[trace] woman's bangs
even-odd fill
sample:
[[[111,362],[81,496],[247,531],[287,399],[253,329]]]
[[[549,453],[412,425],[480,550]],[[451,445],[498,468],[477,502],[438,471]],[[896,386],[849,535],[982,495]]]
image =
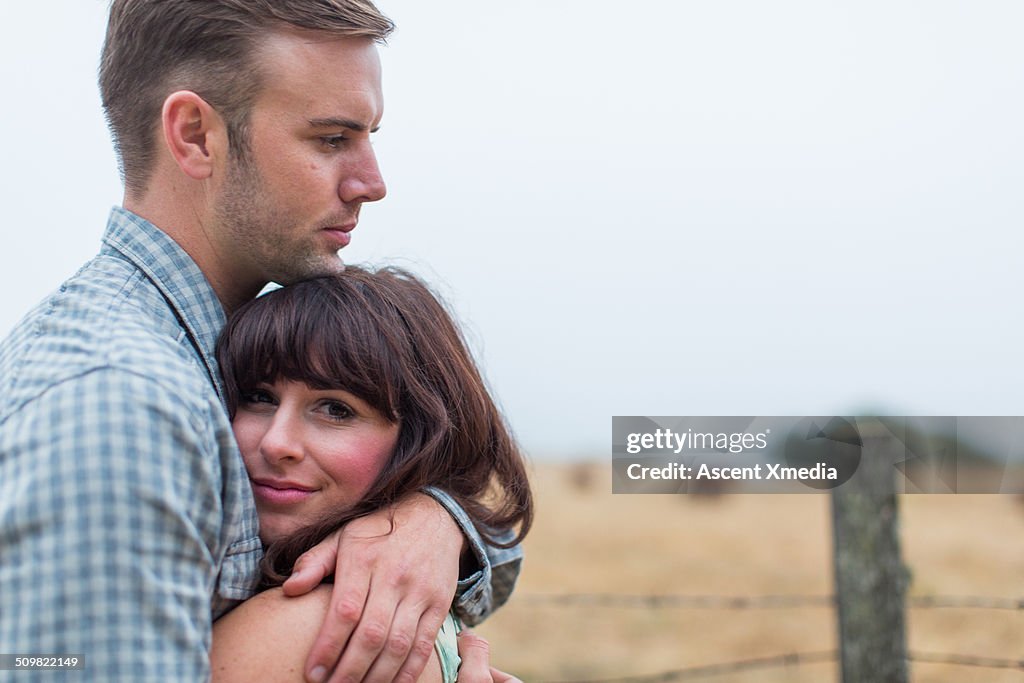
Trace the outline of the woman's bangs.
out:
[[[387,345],[365,302],[353,301],[317,286],[318,280],[312,280],[266,294],[267,299],[259,309],[239,316],[236,328],[232,330],[230,354],[234,379],[240,389],[247,391],[280,378],[304,383],[316,389],[343,389],[358,396],[389,418],[394,418],[400,380],[387,356]]]

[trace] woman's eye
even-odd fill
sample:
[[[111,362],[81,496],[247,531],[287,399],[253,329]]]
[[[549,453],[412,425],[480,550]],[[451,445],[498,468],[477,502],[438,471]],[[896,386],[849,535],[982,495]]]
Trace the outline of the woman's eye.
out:
[[[339,401],[328,401],[323,404],[323,412],[330,418],[336,420],[343,420],[354,416],[354,413],[348,405]]]
[[[267,391],[258,389],[256,390],[246,391],[241,393],[241,402],[246,404],[269,403],[273,403],[274,399]]]

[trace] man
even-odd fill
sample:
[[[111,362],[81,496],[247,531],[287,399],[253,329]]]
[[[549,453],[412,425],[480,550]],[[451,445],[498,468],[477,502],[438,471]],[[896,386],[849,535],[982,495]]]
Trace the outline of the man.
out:
[[[342,268],[336,252],[349,243],[363,203],[382,199],[386,190],[369,140],[383,113],[376,42],[384,41],[393,25],[365,0],[113,0],[101,67],[100,88],[125,180],[124,207],[113,209],[100,254],[24,320],[0,347],[0,384],[7,399],[0,411],[0,653],[83,654],[89,680],[206,680],[211,621],[254,592],[260,550],[251,491],[230,430],[212,350],[226,314],[271,282],[287,283]],[[429,491],[346,527],[332,544],[321,545],[301,560],[286,590],[307,591],[333,570],[337,574],[332,609],[305,666],[310,681],[414,680],[424,666],[453,593],[462,619],[474,624],[507,598],[519,568],[519,551],[485,547],[464,512],[441,491]],[[394,531],[384,536],[375,530],[394,519]]]

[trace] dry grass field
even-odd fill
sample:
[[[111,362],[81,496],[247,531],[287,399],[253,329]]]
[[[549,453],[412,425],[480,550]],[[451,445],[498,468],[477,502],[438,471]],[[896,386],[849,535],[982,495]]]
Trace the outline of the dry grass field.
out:
[[[533,474],[538,519],[525,547],[528,559],[512,602],[477,630],[492,641],[493,662],[528,681],[576,681],[621,678],[788,653],[829,651],[837,647],[834,613],[830,606],[760,609],[693,609],[550,604],[539,596],[570,593],[663,594],[735,596],[780,595],[828,595],[832,592],[830,503],[827,495],[612,496],[609,464],[537,465]],[[911,595],[1024,597],[1024,504],[1019,497],[995,495],[919,495],[901,497],[903,553],[912,574]],[[1024,660],[1024,611],[945,608],[908,611],[910,651]],[[838,681],[837,663],[826,662],[722,674],[700,680],[718,682],[820,683]],[[910,679],[916,683],[1024,681],[1024,671],[912,662]]]

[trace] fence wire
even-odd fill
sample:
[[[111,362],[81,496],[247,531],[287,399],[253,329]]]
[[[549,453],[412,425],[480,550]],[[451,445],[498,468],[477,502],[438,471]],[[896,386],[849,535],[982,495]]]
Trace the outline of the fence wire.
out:
[[[593,607],[626,608],[736,609],[777,609],[807,607],[834,607],[836,603],[835,595],[760,595],[754,596],[653,594],[649,595],[579,593],[575,594],[533,594],[517,596],[517,602],[522,603]],[[908,607],[918,609],[977,609],[1024,610],[1024,599],[975,596],[912,596],[907,599]]]
[[[581,593],[577,594],[527,594],[516,599],[521,603],[592,607],[629,608],[737,609],[770,609],[812,607],[833,607],[837,604],[835,595],[769,595],[749,596],[652,594],[646,595]],[[839,650],[797,653],[788,653],[685,668],[658,673],[613,678],[569,680],[550,683],[662,683],[695,680],[746,671],[839,661]],[[977,596],[931,596],[911,596],[907,601],[909,607],[919,609],[971,609],[1024,610],[1024,599]],[[911,662],[1024,671],[1024,660],[954,654],[942,654],[910,651],[906,658]]]
[[[614,678],[594,679],[583,679],[568,681],[559,681],[556,683],[665,683],[700,679],[732,673],[771,668],[796,666],[806,664],[837,661],[838,650],[817,652],[792,653],[739,660],[727,663],[697,666],[654,674]]]
[[[736,609],[759,609],[792,608],[809,606],[820,607],[830,607],[836,605],[834,596],[769,595],[753,596],[695,595],[650,595],[604,594],[535,594],[516,597],[518,603],[551,604],[567,606],[634,608]]]
[[[987,668],[1010,669],[1024,670],[1024,660],[1020,660],[964,655],[912,652],[908,653],[908,660],[914,662],[967,666]]]
[[[691,667],[653,674],[613,678],[591,679],[577,679],[549,683],[665,683],[694,680],[728,674],[767,669],[837,661],[839,657],[838,650],[791,653],[753,658],[725,663]],[[964,655],[909,652],[907,659],[912,662],[976,667],[995,669],[1014,669],[1024,671],[1024,660],[1020,660]]]

